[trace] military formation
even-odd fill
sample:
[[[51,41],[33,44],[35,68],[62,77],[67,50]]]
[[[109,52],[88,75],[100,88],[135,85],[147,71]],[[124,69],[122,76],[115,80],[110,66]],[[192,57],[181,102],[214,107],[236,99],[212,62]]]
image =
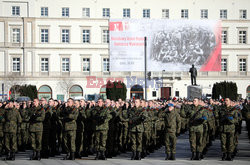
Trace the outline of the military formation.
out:
[[[20,151],[33,150],[30,160],[39,160],[42,158],[47,158],[62,154],[65,154],[64,160],[72,160],[94,155],[96,160],[105,160],[126,152],[132,151],[131,160],[140,160],[165,145],[165,160],[176,160],[176,146],[178,136],[185,133],[189,134],[190,147],[192,153],[191,160],[203,160],[207,152],[215,139],[219,138],[221,141],[222,160],[232,161],[237,154],[238,150],[238,138],[241,133],[241,124],[244,119],[246,122],[249,139],[250,137],[250,101],[245,100],[233,101],[228,98],[220,100],[201,100],[197,98],[190,100],[181,99],[157,100],[153,100],[147,101],[138,99],[127,101],[120,100],[116,101],[99,99],[97,102],[93,101],[77,100],[69,99],[65,102],[51,99],[47,100],[43,98],[27,102],[19,102],[11,101],[0,103],[0,156],[5,160],[15,160],[15,153]]]

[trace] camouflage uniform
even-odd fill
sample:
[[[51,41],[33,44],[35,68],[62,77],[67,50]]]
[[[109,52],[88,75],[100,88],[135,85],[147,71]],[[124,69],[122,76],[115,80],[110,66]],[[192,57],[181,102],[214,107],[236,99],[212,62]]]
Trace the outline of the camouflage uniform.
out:
[[[166,160],[170,159],[173,160],[175,159],[176,149],[176,143],[177,141],[176,134],[178,134],[180,133],[181,125],[181,119],[179,113],[175,111],[177,110],[169,111],[168,110],[163,114],[165,121],[165,144],[166,150],[165,150],[167,157],[166,155]],[[170,155],[171,153],[171,157],[169,157]]]
[[[102,107],[96,106],[91,112],[91,117],[93,121],[94,130],[95,138],[95,143],[96,153],[97,151],[96,159],[106,159],[105,155],[107,138],[108,134],[109,126],[109,121],[112,117],[107,107]]]
[[[92,108],[91,108],[87,106],[85,111],[86,115],[86,118],[84,124],[85,128],[84,133],[84,140],[83,149],[85,156],[88,156],[88,152],[89,154],[93,154],[94,144],[94,127],[93,122],[91,118],[91,114]]]
[[[4,115],[4,119],[1,120],[4,120],[4,129],[5,147],[8,154],[6,159],[8,160],[12,159],[13,161],[15,158],[15,153],[17,150],[17,138],[16,133],[17,135],[18,126],[19,128],[22,121],[22,119],[18,110],[14,108],[8,108],[7,110],[6,108]]]
[[[144,129],[143,136],[142,154],[142,156],[141,154],[142,158],[146,157],[147,155],[148,153],[149,155],[149,148],[148,148],[150,144],[151,130],[152,125],[151,122],[152,124],[151,118],[151,114],[149,113],[147,108],[143,108],[145,109],[143,110],[147,112],[147,116],[149,116],[144,120],[143,125]]]
[[[244,104],[243,107],[242,113],[244,118],[246,122],[247,129],[248,133],[248,137],[250,140],[250,104]]]
[[[116,156],[118,153],[118,141],[117,137],[119,133],[120,130],[118,130],[118,122],[117,118],[119,111],[120,110],[115,108],[109,107],[108,108],[109,112],[112,117],[109,121],[109,125],[107,142],[107,157],[112,158],[112,156]]]
[[[163,145],[165,140],[164,141],[164,136],[165,124],[163,115],[164,113],[164,109],[158,109],[157,107],[157,110],[158,114],[157,112],[158,120],[156,121],[157,137],[157,147],[159,148]]]
[[[64,107],[60,113],[61,113],[63,123],[63,141],[65,149],[66,153],[67,151],[67,156],[64,158],[67,159],[75,159],[76,145],[75,147],[76,131],[77,127],[76,122],[79,112],[78,111],[74,106],[70,107]]]
[[[28,129],[29,125],[29,109],[27,108],[23,109],[20,109],[20,114],[22,118],[21,129],[21,135],[18,142],[20,144],[18,144],[21,148],[22,151],[25,151],[25,149],[28,143],[29,135]]]
[[[76,121],[77,125],[76,136],[76,157],[81,157],[81,156],[83,149],[84,135],[83,137],[84,133],[84,122],[86,118],[85,107],[79,107],[78,109],[79,113],[78,117]]]
[[[233,158],[231,157],[234,150],[234,141],[235,129],[235,125],[238,120],[237,119],[237,113],[235,109],[232,108],[234,107],[228,106],[230,107],[223,106],[220,111],[219,115],[220,121],[221,142],[221,148],[223,155],[222,159],[224,160],[225,158],[229,159]]]
[[[182,111],[181,113],[182,117],[185,117],[189,119],[189,137],[192,154],[191,160],[196,159],[196,160],[200,160],[201,158],[201,153],[203,150],[202,140],[203,138],[204,125],[203,124],[207,122],[207,114],[203,107],[199,106],[200,105],[196,106],[192,105],[188,111]],[[196,151],[196,156],[194,159],[194,155]]]
[[[54,155],[58,152],[57,147],[57,139],[59,144],[59,138],[57,137],[58,133],[58,131],[60,128],[58,124],[58,119],[59,121],[58,115],[58,111],[57,107],[53,107],[52,110],[51,121],[50,136],[50,140],[49,140],[51,151],[50,156],[56,156]]]
[[[29,129],[31,141],[31,145],[33,150],[33,155],[32,159],[40,159],[40,152],[42,148],[42,140],[43,126],[43,122],[45,118],[45,110],[40,106],[36,107],[34,107],[30,110],[29,117],[30,115],[29,125]]]
[[[119,143],[120,148],[124,151],[127,149],[127,145],[126,147],[128,140],[128,126],[129,118],[129,114],[127,109],[123,109],[119,112],[118,117],[119,115],[119,119],[120,123],[119,121],[120,127],[119,125],[121,132],[120,130]]]
[[[3,129],[4,123],[4,114],[5,110],[0,107],[0,157],[2,155],[4,142],[4,133]]]
[[[141,159],[142,145],[142,138],[144,130],[143,123],[146,118],[147,120],[148,115],[146,111],[141,108],[138,108],[134,107],[134,108],[130,110],[129,117],[130,121],[129,119],[130,126],[129,124],[130,130],[131,140],[132,146],[131,148],[133,153],[132,156],[132,160],[136,159],[140,160]],[[136,156],[135,154],[136,151]]]
[[[50,146],[51,148],[49,141],[51,137],[50,138],[51,127],[51,123],[52,111],[52,107],[50,107],[46,105],[45,107],[44,105],[45,114],[45,118],[43,122],[43,128],[42,145],[42,153],[41,153],[43,158],[48,158],[50,153]]]

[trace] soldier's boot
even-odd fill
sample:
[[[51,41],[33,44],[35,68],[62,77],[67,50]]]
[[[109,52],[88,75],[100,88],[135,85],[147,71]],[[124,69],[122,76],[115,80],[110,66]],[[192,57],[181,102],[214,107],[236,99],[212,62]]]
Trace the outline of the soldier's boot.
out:
[[[31,157],[30,156],[30,160],[35,160],[36,158],[36,153],[33,149],[33,153]]]
[[[88,155],[86,151],[82,151],[81,154],[82,157],[88,157]]]
[[[175,155],[176,154],[172,153],[171,154],[170,160],[176,160]]]
[[[100,159],[102,160],[106,160],[105,152],[103,151],[101,151],[101,154]]]
[[[70,155],[69,161],[70,160],[75,160],[75,152],[71,152]]]
[[[227,153],[227,157],[226,160],[231,161],[233,161],[232,154],[233,153]]]
[[[39,161],[41,160],[41,155],[40,151],[37,151],[36,154],[36,160],[40,160]]]
[[[146,154],[144,150],[143,151],[141,154],[141,157],[144,158],[146,157]]]
[[[195,158],[195,154],[196,153],[192,152],[192,156],[191,156],[190,160],[194,160]]]
[[[95,160],[99,160],[100,154],[100,152],[98,150],[95,158]]]
[[[134,161],[135,160],[139,160],[139,156],[138,158],[139,155],[139,152],[137,150],[136,153]]]
[[[65,160],[69,160],[70,156],[70,153],[66,153],[68,154],[62,159]]]
[[[11,152],[10,155],[10,160],[15,160],[15,152]]]
[[[11,154],[12,153],[8,152],[6,157],[5,160],[10,160],[11,156]]]
[[[141,158],[141,152],[138,152],[138,160],[141,160],[142,156]]]
[[[76,152],[75,154],[75,158],[77,158],[81,159],[81,155],[80,152]]]
[[[225,154],[227,153],[223,153],[222,157],[222,161],[225,161],[227,155]]]
[[[198,152],[196,154],[195,160],[201,160],[201,154],[202,153]]]
[[[131,160],[135,160],[135,155],[136,157],[134,150],[132,153]]]
[[[169,160],[170,158],[170,153],[167,153],[165,159],[165,160]]]

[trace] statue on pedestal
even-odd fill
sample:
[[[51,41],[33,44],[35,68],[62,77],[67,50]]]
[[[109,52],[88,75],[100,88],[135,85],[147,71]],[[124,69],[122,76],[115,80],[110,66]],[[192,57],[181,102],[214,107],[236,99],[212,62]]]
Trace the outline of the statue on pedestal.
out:
[[[194,85],[198,85],[196,84],[197,70],[194,66],[194,64],[193,64],[189,71],[191,74],[191,84]]]

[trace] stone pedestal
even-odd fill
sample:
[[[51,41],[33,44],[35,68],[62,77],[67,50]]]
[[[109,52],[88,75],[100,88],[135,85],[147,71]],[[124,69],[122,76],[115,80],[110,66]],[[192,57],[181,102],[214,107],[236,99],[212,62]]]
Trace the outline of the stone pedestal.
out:
[[[199,86],[195,86],[189,85],[187,88],[187,98],[189,99],[193,99],[197,97],[198,98],[202,98],[202,88]]]

